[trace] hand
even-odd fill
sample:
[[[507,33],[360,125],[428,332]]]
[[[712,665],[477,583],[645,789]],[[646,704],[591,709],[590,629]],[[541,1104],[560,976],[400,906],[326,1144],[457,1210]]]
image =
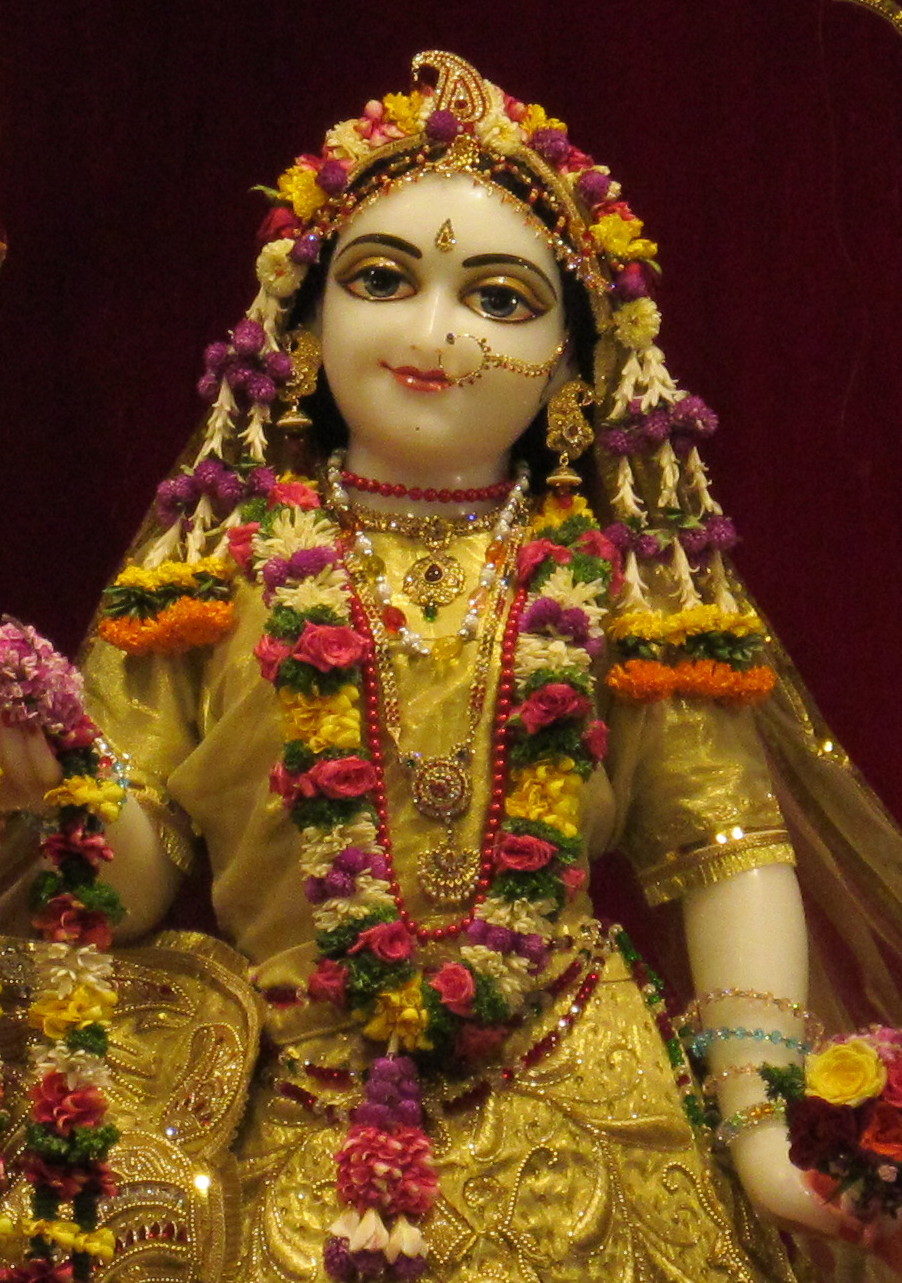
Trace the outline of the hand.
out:
[[[32,727],[9,727],[0,723],[0,812],[22,810],[40,813],[46,810],[44,794],[62,780],[62,771],[56,758],[50,748],[43,732]]]

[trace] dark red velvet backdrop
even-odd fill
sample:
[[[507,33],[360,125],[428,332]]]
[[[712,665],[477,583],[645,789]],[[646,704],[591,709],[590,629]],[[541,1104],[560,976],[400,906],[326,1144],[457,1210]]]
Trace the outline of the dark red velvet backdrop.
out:
[[[237,320],[252,292],[252,238],[263,204],[248,188],[273,179],[296,152],[313,146],[332,122],[355,113],[367,98],[406,87],[409,56],[420,48],[450,47],[522,98],[541,101],[569,123],[575,140],[611,166],[662,248],[664,343],[678,378],[720,410],[724,429],[709,451],[720,496],[746,536],[738,560],[843,741],[896,813],[902,813],[898,662],[902,549],[896,489],[902,470],[902,380],[899,365],[902,254],[900,250],[902,37],[877,14],[839,0],[572,0],[570,4],[500,0],[314,5],[171,0],[6,0],[0,32],[0,213],[12,245],[0,282],[0,429],[3,435],[2,606],[74,649],[106,577],[199,412],[193,391],[203,345]]]

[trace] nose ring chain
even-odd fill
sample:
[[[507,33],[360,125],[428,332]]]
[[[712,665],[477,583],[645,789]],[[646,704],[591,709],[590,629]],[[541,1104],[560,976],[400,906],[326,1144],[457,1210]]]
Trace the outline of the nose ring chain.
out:
[[[477,344],[480,350],[480,362],[475,369],[463,375],[457,376],[448,373],[445,369],[439,353],[439,364],[451,384],[461,386],[475,383],[487,369],[498,368],[533,378],[549,377],[566,349],[566,339],[557,345],[549,359],[542,363],[530,363],[519,358],[495,352],[486,339],[468,333],[460,334],[449,332],[446,336],[446,343],[450,346],[463,339],[468,339]]]

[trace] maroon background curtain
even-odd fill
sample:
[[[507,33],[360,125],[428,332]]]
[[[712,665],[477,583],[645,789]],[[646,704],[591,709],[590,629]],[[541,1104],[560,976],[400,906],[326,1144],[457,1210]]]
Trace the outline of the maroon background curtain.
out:
[[[193,390],[203,345],[235,323],[253,293],[253,235],[264,205],[248,188],[272,181],[297,152],[317,148],[325,127],[359,111],[367,98],[406,88],[409,58],[419,48],[451,48],[522,99],[539,101],[569,123],[574,140],[612,168],[661,250],[665,347],[676,376],[720,411],[723,429],[708,451],[719,496],[744,533],[738,563],[847,748],[898,815],[902,813],[898,675],[902,558],[897,490],[902,470],[902,378],[901,373],[902,31],[866,8],[836,0],[601,0],[569,4],[500,0],[314,5],[170,0],[5,0],[0,35],[0,219],[9,231],[10,255],[0,277],[0,426],[3,468],[0,605],[74,649],[118,557],[201,410]]]

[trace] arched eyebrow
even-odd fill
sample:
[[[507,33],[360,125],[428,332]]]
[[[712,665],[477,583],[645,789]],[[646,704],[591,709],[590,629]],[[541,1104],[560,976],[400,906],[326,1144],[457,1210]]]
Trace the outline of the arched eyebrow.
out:
[[[422,259],[422,251],[411,243],[401,238],[388,234],[371,233],[362,235],[349,242],[342,250],[336,259],[336,263],[353,247],[362,243],[373,243],[386,246],[400,251],[415,259]]]
[[[544,272],[535,264],[528,260],[518,256],[498,252],[472,256],[464,260],[462,265],[468,268],[473,267],[490,266],[497,263],[515,265],[534,273],[544,281],[551,291],[554,298],[558,299],[558,291],[554,284]]]

